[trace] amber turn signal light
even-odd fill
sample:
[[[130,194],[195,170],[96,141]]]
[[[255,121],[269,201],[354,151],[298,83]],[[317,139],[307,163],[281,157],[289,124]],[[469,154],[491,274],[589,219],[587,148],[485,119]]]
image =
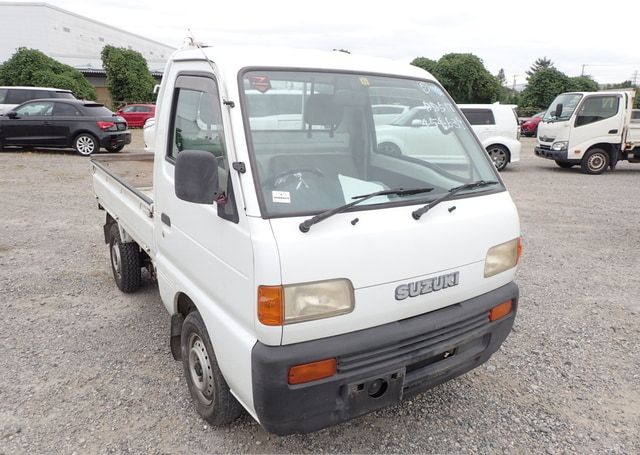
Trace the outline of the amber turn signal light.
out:
[[[492,322],[502,318],[506,316],[511,313],[512,309],[512,300],[508,300],[492,308],[489,313],[489,320]]]
[[[337,371],[337,362],[335,358],[318,361],[294,366],[289,368],[288,377],[288,384],[299,384],[313,381],[333,376]]]
[[[519,262],[523,252],[523,248],[522,239],[520,236],[518,239],[517,246],[516,266]]]
[[[283,324],[283,314],[284,310],[283,299],[283,288],[280,286],[259,286],[258,291],[258,319],[262,324],[270,326],[279,326]]]

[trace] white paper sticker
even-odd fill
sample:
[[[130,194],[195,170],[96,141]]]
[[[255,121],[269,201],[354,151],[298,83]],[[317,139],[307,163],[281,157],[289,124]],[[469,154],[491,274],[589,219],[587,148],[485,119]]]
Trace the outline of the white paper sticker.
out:
[[[272,199],[274,203],[283,203],[290,204],[291,200],[290,199],[290,193],[287,191],[272,191]]]

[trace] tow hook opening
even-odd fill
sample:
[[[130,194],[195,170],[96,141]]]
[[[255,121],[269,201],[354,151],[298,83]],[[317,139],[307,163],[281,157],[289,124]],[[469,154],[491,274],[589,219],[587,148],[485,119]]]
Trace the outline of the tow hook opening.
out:
[[[388,387],[387,381],[381,378],[378,378],[371,382],[368,387],[368,395],[372,398],[378,398],[382,397],[385,393]]]

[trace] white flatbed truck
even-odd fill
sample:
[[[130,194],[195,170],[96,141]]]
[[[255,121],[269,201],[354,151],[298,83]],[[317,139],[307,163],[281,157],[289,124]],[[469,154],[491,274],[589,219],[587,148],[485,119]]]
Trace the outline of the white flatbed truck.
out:
[[[280,434],[314,431],[389,405],[462,374],[486,362],[511,332],[520,296],[514,278],[521,250],[519,220],[515,205],[496,170],[466,120],[438,82],[428,73],[415,67],[334,52],[228,48],[189,48],[177,51],[168,61],[159,94],[152,153],[96,156],[92,159],[93,186],[100,208],[106,211],[104,234],[116,283],[123,292],[134,292],[140,285],[142,267],[156,277],[162,302],[171,316],[170,347],[175,358],[183,362],[187,385],[199,415],[214,425],[232,422],[244,408],[269,432]],[[423,141],[397,155],[377,149],[371,88],[383,87],[437,108],[422,128]],[[299,128],[273,126],[274,122],[255,122],[264,112],[246,97],[247,91],[265,93],[278,87],[299,93],[295,109],[302,105],[303,121]],[[269,108],[277,115],[287,115],[293,108],[285,104]]]
[[[538,126],[536,153],[539,157],[554,160],[559,167],[568,168],[579,165],[584,174],[601,174],[609,167],[612,171],[620,160],[632,163],[640,163],[640,123],[634,120],[633,104],[635,92],[630,89],[620,91],[578,92],[562,93],[555,98]]]

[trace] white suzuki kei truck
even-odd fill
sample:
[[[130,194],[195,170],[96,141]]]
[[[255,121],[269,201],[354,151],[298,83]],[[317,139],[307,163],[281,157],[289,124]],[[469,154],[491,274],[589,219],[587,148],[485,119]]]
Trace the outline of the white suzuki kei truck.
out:
[[[519,294],[514,278],[521,249],[518,212],[498,173],[459,109],[432,75],[416,67],[336,52],[227,48],[187,48],[175,52],[167,64],[158,98],[153,154],[102,155],[92,159],[93,186],[100,207],[106,211],[104,234],[116,283],[124,293],[138,289],[143,267],[157,280],[161,299],[171,316],[170,343],[173,356],[182,360],[188,387],[198,413],[212,425],[229,423],[245,408],[266,430],[280,435],[314,431],[387,406],[460,375],[486,362],[506,338],[514,322]],[[378,150],[372,105],[392,102],[395,97],[424,106],[430,112],[416,128],[424,138],[396,154]],[[299,94],[264,110],[254,95],[272,90],[294,91]],[[299,127],[259,118],[265,116],[300,116]]]

